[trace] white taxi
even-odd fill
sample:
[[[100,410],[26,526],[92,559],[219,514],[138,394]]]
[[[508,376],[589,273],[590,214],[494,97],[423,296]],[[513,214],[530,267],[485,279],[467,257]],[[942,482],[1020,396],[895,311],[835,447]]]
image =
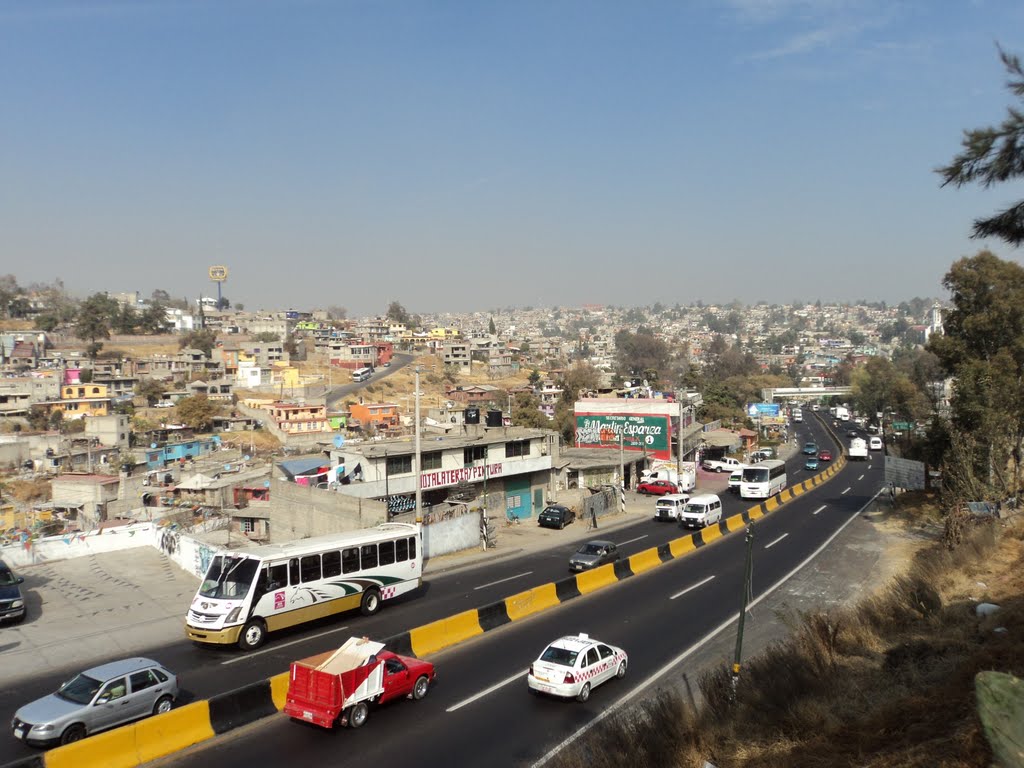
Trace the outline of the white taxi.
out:
[[[620,648],[601,642],[582,633],[575,636],[565,636],[549,644],[538,658],[530,667],[527,680],[530,691],[568,698],[574,698],[582,702],[587,701],[593,688],[615,677],[622,678],[626,673],[628,660],[626,652]]]

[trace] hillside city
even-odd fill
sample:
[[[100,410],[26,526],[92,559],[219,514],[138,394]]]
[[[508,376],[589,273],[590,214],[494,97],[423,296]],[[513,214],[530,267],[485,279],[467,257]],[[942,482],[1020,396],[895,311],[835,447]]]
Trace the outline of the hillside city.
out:
[[[95,531],[144,519],[192,529],[201,524],[218,544],[273,540],[275,534],[309,535],[310,531],[273,523],[275,502],[298,484],[327,498],[352,497],[379,502],[377,522],[407,511],[415,504],[415,371],[421,371],[421,428],[444,448],[424,455],[422,469],[442,470],[438,478],[421,477],[424,509],[475,499],[487,510],[503,508],[500,484],[468,471],[481,465],[503,474],[506,497],[522,482],[554,492],[623,481],[634,487],[641,471],[658,461],[695,461],[712,453],[744,456],[784,434],[786,415],[750,410],[766,391],[777,387],[821,388],[821,403],[850,399],[824,396],[835,386],[864,398],[866,386],[849,388],[871,361],[920,358],[929,336],[942,328],[942,305],[919,297],[892,307],[881,303],[702,306],[508,308],[468,313],[411,314],[396,301],[379,317],[349,318],[345,309],[249,311],[224,299],[174,300],[162,291],[97,294],[79,302],[69,298],[61,285],[22,289],[11,275],[3,279],[4,323],[0,338],[0,458],[5,473],[0,524],[6,543]],[[929,415],[948,406],[948,383],[933,372],[929,398],[890,397],[873,428],[899,436],[924,427]],[[667,443],[620,443],[615,431],[581,441],[579,429],[597,412],[628,420],[666,419]],[[518,471],[492,462],[497,442],[505,444],[504,457],[548,458]],[[498,428],[501,437],[485,438],[483,452],[464,444]],[[512,515],[534,516],[543,505],[539,497]],[[525,448],[509,449],[509,429]],[[556,468],[550,454],[561,455],[568,463]]]

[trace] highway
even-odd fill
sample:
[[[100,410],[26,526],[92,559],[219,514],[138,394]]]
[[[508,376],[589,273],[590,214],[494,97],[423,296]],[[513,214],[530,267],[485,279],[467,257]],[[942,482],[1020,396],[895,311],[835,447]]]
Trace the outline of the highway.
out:
[[[383,766],[528,766],[623,698],[642,694],[647,679],[662,680],[687,668],[681,654],[736,617],[743,569],[744,536],[735,533],[683,558],[520,623],[515,623],[432,657],[438,668],[438,684],[423,702],[400,702],[374,711],[364,729],[327,731],[276,716],[161,763],[178,766],[202,765],[247,766],[256,762],[272,765],[285,764],[300,753],[304,764],[336,766],[364,763]],[[875,495],[883,480],[882,463],[851,464],[822,488],[798,498],[754,525],[753,594],[757,599],[818,550]],[[529,696],[525,686],[525,669],[551,638],[582,631],[626,649],[631,658],[627,678],[598,687],[586,705]],[[814,421],[801,428],[798,440],[815,439],[827,446]],[[650,530],[667,527],[650,522]]]
[[[286,671],[289,661],[336,647],[350,634],[385,637],[470,608],[478,607],[536,585],[568,577],[567,560],[577,544],[568,542],[566,547],[495,562],[489,566],[433,576],[415,594],[387,606],[379,615],[367,618],[354,613],[272,636],[266,648],[245,655],[232,648],[207,648],[194,645],[181,637],[144,652],[178,673],[185,692],[181,703],[208,697]],[[733,535],[688,557],[589,598],[579,599],[545,616],[503,629],[488,637],[442,655],[441,686],[420,707],[436,708],[435,701],[458,689],[445,670],[450,667],[461,670],[458,679],[478,683],[492,676],[463,673],[477,664],[478,658],[514,658],[524,667],[553,635],[577,630],[571,625],[551,630],[549,623],[580,612],[581,629],[593,627],[599,616],[622,614],[632,627],[648,625],[647,615],[653,610],[652,620],[670,621],[679,607],[707,600],[710,610],[699,608],[681,636],[688,644],[722,621],[728,613],[724,607],[735,603],[742,564],[737,564],[736,546],[742,546],[742,536]],[[768,585],[764,573],[782,573],[827,538],[846,517],[845,512],[861,507],[881,484],[881,467],[868,473],[864,464],[850,466],[824,487],[798,498],[757,525],[757,539],[773,545],[755,565],[755,587]],[[616,530],[614,537],[626,557],[684,534],[677,525],[647,521]],[[62,669],[49,676],[22,681],[0,692],[0,715],[8,719],[20,705],[51,691],[69,674]],[[667,581],[654,590],[673,594],[708,577],[710,572],[715,578],[669,604],[670,610],[662,615],[661,601],[651,601],[644,595],[633,595],[638,584]],[[821,447],[833,444],[815,419],[798,426],[797,441],[816,440]],[[0,762],[36,753],[13,739],[0,748]],[[636,640],[611,634],[623,629],[603,626],[590,632],[628,650]],[[804,458],[798,455],[789,461],[790,482],[795,485],[810,474],[802,469]],[[752,505],[731,494],[722,494],[727,516]],[[649,659],[633,657],[640,669],[664,657],[656,654]],[[795,526],[793,521],[805,517],[810,523]],[[536,635],[529,634],[536,625],[542,627]],[[677,637],[670,647],[682,647]],[[652,635],[664,636],[660,626]],[[636,680],[633,669],[627,681]],[[602,607],[607,599],[614,607]]]

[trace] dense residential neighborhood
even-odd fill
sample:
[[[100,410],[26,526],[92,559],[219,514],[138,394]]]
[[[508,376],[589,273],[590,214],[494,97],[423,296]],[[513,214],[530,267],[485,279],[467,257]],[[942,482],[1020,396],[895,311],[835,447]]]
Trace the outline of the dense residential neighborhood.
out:
[[[411,315],[395,301],[381,317],[348,318],[344,309],[251,312],[222,300],[173,301],[164,291],[97,294],[80,303],[52,291],[21,291],[10,275],[5,278],[6,318],[0,338],[0,459],[8,476],[0,510],[0,527],[7,542],[94,532],[140,520],[203,532],[214,545],[264,542],[392,520],[411,513],[418,482],[427,521],[451,508],[519,518],[535,517],[551,497],[580,505],[586,488],[638,484],[641,472],[661,463],[696,466],[702,459],[730,454],[741,458],[786,436],[787,412],[756,407],[761,401],[844,401],[868,396],[862,373],[878,362],[919,354],[931,335],[942,330],[941,304],[919,298],[902,304],[706,306],[512,308],[463,314]],[[948,386],[937,373],[927,383],[932,399],[894,398],[870,420],[895,435],[923,430],[928,418],[948,404]],[[421,378],[420,428],[430,442],[415,467],[416,381]],[[288,509],[298,503],[315,505],[324,516],[298,527]],[[811,394],[775,397],[787,389]]]

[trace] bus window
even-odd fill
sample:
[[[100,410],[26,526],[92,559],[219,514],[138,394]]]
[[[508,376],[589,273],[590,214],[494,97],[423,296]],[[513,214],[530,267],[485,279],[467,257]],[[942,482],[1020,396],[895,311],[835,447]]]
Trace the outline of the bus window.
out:
[[[287,569],[288,567],[286,563],[276,563],[269,566],[269,577],[268,590],[272,590],[279,589],[288,585],[288,576]]]
[[[303,583],[311,581],[315,581],[321,579],[321,559],[319,554],[305,556],[301,558],[301,579]]]
[[[323,554],[322,558],[323,578],[336,577],[341,574],[341,555],[340,551],[331,551]]]
[[[404,538],[396,541],[396,562],[403,562],[409,559],[408,544],[408,540]]]
[[[395,542],[391,541],[386,542],[381,542],[379,545],[379,565],[389,565],[395,562]]]
[[[293,558],[289,560],[289,576],[291,585],[297,585],[301,583],[298,558]]]
[[[408,537],[409,547],[409,554],[411,560],[416,558],[416,537]]]
[[[362,569],[376,568],[378,564],[377,553],[377,544],[369,544],[367,545],[363,545],[360,549],[360,556]]]
[[[353,547],[342,550],[342,567],[343,573],[347,574],[356,572],[360,570],[360,561],[358,548]]]

